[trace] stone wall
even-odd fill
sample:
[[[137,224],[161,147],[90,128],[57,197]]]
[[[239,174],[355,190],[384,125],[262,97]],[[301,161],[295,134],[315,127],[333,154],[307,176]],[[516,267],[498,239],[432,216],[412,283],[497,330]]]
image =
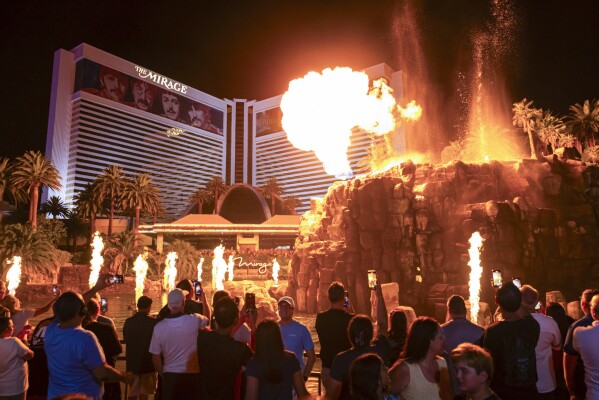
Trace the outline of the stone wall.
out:
[[[576,297],[585,286],[599,286],[599,245],[596,213],[599,209],[599,168],[553,157],[542,161],[530,160],[476,164],[453,163],[448,165],[414,164],[409,161],[382,173],[368,175],[333,184],[325,197],[303,216],[293,258],[289,287],[296,299],[299,311],[316,312],[328,308],[327,289],[332,280],[340,280],[348,289],[357,312],[367,313],[370,308],[370,295],[367,285],[367,270],[376,269],[380,283],[397,282],[400,288],[400,302],[432,315],[438,315],[447,297],[455,292],[468,298],[468,240],[474,231],[479,231],[485,239],[481,253],[483,268],[481,300],[494,305],[491,269],[501,269],[505,280],[518,277],[542,291],[559,289],[569,298]]]

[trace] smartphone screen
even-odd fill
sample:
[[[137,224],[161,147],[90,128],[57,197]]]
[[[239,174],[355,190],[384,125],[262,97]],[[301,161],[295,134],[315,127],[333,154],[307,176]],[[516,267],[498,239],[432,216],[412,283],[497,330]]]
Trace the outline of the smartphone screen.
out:
[[[57,285],[53,285],[52,287],[53,295],[56,296],[57,296],[58,292]]]
[[[377,275],[376,270],[368,270],[368,284],[369,288],[374,290],[376,287],[378,283],[377,280]]]
[[[107,300],[105,297],[102,297],[100,307],[102,311],[106,311],[108,309]]]
[[[501,270],[493,270],[492,273],[492,285],[495,287],[499,287],[503,284]]]
[[[119,284],[124,284],[124,276],[121,274],[117,274],[113,275],[109,278],[109,282],[112,284],[116,283]]]
[[[345,298],[344,307],[347,308],[349,307],[349,295],[348,291],[345,291]]]
[[[542,306],[542,304],[540,300],[535,307],[535,310],[541,310]]]
[[[196,296],[200,296],[202,293],[202,287],[200,282],[199,281],[195,281],[194,283],[195,293]]]
[[[246,293],[245,298],[245,306],[247,310],[255,310],[256,308],[255,298],[255,294],[253,293]]]
[[[521,283],[521,279],[519,278],[514,278],[513,277],[512,282],[516,287],[521,288],[522,284]]]

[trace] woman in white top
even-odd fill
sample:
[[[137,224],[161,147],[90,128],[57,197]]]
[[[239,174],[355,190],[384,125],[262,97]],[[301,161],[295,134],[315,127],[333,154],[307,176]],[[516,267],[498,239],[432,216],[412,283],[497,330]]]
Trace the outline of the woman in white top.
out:
[[[17,400],[25,399],[25,393],[28,387],[28,370],[26,360],[33,358],[33,351],[28,348],[17,338],[11,337],[14,329],[14,324],[10,318],[4,316],[0,318],[0,353],[3,357],[0,357],[0,399],[9,398]]]
[[[410,400],[437,400],[453,399],[453,393],[446,361],[438,355],[444,351],[444,337],[440,326],[434,319],[426,317],[418,317],[411,326],[407,339],[405,350],[400,358],[393,366],[390,371],[390,392],[401,399]]]

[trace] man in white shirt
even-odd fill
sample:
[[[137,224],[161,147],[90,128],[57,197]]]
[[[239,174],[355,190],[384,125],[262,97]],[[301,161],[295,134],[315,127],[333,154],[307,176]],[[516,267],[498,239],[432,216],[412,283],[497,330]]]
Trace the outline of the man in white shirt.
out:
[[[205,316],[197,314],[183,314],[187,292],[180,289],[174,289],[168,295],[168,307],[171,314],[155,325],[149,349],[155,369],[162,377],[162,386],[161,399],[168,400],[174,399],[181,400],[196,398],[199,390],[199,369],[197,355],[197,341],[198,331],[205,328],[208,324],[208,320]]]
[[[579,327],[574,330],[573,337],[573,347],[580,355],[585,367],[585,383],[587,387],[586,399],[599,399],[599,308],[599,295],[594,295],[591,300],[591,314],[594,321],[591,326],[585,327]]]
[[[547,398],[554,398],[557,385],[553,361],[553,349],[558,350],[561,348],[562,339],[560,331],[556,322],[553,318],[539,313],[536,307],[539,301],[539,292],[530,285],[523,285],[520,290],[522,295],[521,313],[527,314],[530,313],[540,326],[540,332],[538,341],[535,348],[536,358],[536,364],[538,379],[536,384],[540,399]]]

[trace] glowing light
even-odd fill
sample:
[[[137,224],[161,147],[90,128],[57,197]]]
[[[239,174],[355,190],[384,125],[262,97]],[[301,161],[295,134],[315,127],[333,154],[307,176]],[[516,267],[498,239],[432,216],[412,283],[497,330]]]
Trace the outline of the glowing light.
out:
[[[279,274],[280,266],[276,259],[277,258],[273,259],[272,273],[272,277],[274,282],[273,286],[278,286],[278,278]]]
[[[416,104],[415,100],[413,100],[404,108],[398,105],[398,109],[400,113],[401,117],[407,120],[418,121],[422,114],[422,107]]]
[[[480,264],[480,249],[482,246],[482,238],[479,232],[474,232],[469,240],[470,246],[469,251],[468,249],[470,259],[468,263],[471,269],[469,283],[469,293],[470,295],[469,300],[471,309],[470,310],[471,322],[478,323],[479,301],[481,287],[480,284],[480,280],[482,273],[482,268]]]
[[[168,292],[175,288],[175,281],[177,273],[176,264],[176,260],[178,256],[176,252],[169,252],[165,262],[166,266],[164,270],[163,287]]]
[[[104,247],[104,244],[100,232],[95,232],[91,245],[92,249],[92,257],[90,262],[90,266],[89,287],[92,288],[96,283],[98,279],[101,268],[104,262],[104,258],[102,257],[101,253]]]
[[[313,151],[318,158],[322,162],[327,173],[341,179],[347,179],[353,175],[347,157],[347,151],[350,144],[351,130],[356,127],[378,135],[385,134],[396,128],[394,114],[397,110],[391,87],[387,86],[383,79],[374,82],[371,91],[369,87],[369,78],[365,73],[354,71],[346,67],[338,67],[334,69],[324,69],[322,73],[310,72],[303,77],[292,81],[281,102],[281,109],[283,113],[282,124],[289,140],[296,148],[306,151]]]
[[[148,270],[148,264],[146,260],[147,256],[145,252],[144,255],[140,254],[135,261],[133,270],[136,274],[135,283],[136,281],[135,294],[135,300],[137,304],[137,301],[143,294],[145,278]]]
[[[10,294],[15,295],[21,279],[21,262],[22,258],[19,256],[13,256],[12,261],[8,261],[7,263],[12,265],[8,271],[6,275],[7,283],[7,289]]]
[[[231,281],[233,280],[234,274],[234,265],[233,256],[231,255],[230,254],[227,266],[228,280]]]
[[[201,273],[202,275],[202,269],[204,261],[204,257],[201,257],[201,258],[197,266],[197,281],[201,282],[202,280]]]
[[[214,255],[212,263],[213,267],[213,286],[218,290],[223,290],[224,288],[223,282],[225,277],[225,273],[227,272],[228,266],[224,258],[224,253],[225,249],[223,245],[218,245],[214,250]]]

